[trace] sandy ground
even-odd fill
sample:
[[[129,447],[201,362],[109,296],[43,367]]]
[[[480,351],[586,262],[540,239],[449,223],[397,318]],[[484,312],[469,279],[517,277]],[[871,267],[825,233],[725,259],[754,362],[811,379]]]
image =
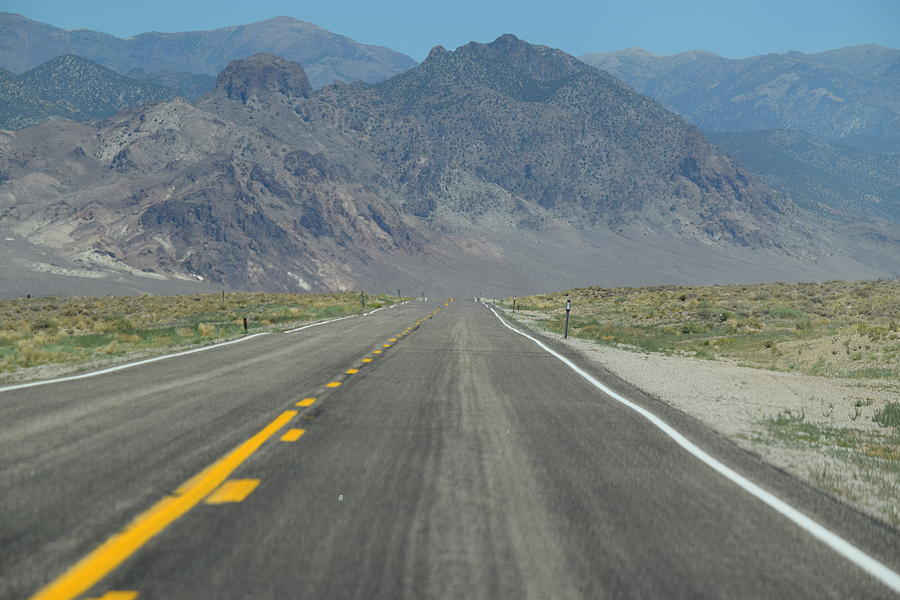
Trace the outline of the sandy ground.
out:
[[[898,528],[900,522],[900,461],[873,458],[856,449],[841,447],[827,442],[809,443],[802,440],[777,438],[765,421],[787,412],[814,426],[853,430],[853,434],[876,443],[890,431],[873,422],[872,415],[889,401],[900,402],[900,383],[895,379],[840,379],[772,371],[736,365],[723,360],[709,360],[644,352],[600,345],[588,340],[572,338],[563,340],[561,335],[544,330],[532,315],[518,311],[515,320],[580,351],[587,359],[600,365],[649,394],[697,418],[745,448],[805,481]]]

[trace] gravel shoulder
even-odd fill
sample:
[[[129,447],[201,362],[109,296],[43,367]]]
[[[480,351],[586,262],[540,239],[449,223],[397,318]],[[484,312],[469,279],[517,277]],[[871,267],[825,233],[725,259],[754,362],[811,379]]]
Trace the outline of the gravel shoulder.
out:
[[[567,338],[545,329],[538,320],[543,314],[518,311],[514,320],[578,351],[588,360],[602,366],[645,392],[698,419],[746,449],[814,486],[900,530],[900,460],[897,430],[883,427],[872,419],[888,402],[900,402],[900,383],[895,379],[845,379],[781,372],[736,365],[725,360],[710,360],[648,352],[604,345],[585,339]],[[508,318],[513,318],[509,310],[504,310]]]

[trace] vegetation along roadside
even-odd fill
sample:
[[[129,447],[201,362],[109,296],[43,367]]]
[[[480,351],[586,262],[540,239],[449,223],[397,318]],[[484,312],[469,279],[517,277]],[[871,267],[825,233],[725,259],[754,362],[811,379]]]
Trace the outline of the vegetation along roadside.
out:
[[[246,317],[250,332],[280,330],[308,322],[360,313],[363,309],[359,291],[329,294],[228,293],[221,294],[154,296],[61,297],[0,299],[0,381],[5,382],[36,378],[87,369],[140,356],[147,356],[238,337],[244,333],[244,321]],[[365,310],[376,308],[394,300],[387,296],[367,296]]]

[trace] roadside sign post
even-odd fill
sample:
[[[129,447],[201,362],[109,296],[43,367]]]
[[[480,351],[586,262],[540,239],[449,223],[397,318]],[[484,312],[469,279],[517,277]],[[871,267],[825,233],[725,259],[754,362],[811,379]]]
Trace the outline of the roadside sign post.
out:
[[[361,291],[360,294],[361,305],[364,310],[365,308],[365,295],[363,291]]]
[[[565,309],[566,313],[565,322],[564,335],[564,339],[567,339],[568,335],[569,322],[569,318],[571,307],[571,299],[567,297]]]
[[[516,301],[517,297],[515,295],[513,298],[513,315],[515,315],[516,309]]]

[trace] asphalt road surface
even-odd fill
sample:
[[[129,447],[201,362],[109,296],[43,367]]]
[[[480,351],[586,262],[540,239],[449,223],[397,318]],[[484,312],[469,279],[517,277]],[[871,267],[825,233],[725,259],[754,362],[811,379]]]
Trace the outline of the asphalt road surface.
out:
[[[895,598],[898,592],[699,460],[637,412],[612,399],[532,341],[505,327],[487,306],[470,300],[414,302],[288,334],[269,334],[239,343],[81,380],[0,392],[0,598],[204,599],[685,598]],[[700,424],[605,373],[581,365],[613,389],[658,416],[703,450],[820,524],[894,573],[900,571],[900,536],[879,523],[823,495],[729,443]]]

